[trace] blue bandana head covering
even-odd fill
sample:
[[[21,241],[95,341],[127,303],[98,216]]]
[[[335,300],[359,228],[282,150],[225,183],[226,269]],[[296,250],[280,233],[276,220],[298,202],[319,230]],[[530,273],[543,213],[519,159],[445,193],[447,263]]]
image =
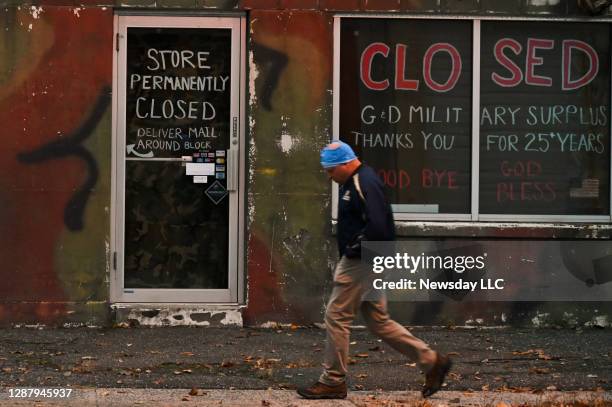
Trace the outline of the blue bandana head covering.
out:
[[[326,169],[334,167],[351,161],[357,158],[354,152],[351,147],[347,144],[341,141],[337,140],[332,143],[331,146],[329,145],[322,149],[320,155],[320,161],[323,168]]]

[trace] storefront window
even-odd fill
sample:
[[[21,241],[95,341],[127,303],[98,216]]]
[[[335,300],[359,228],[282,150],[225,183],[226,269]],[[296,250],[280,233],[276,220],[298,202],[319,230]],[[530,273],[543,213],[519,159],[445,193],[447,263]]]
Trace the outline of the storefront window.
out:
[[[388,188],[395,210],[401,212],[466,214],[470,212],[471,179],[471,156],[472,28],[470,21],[439,21],[388,19],[383,20],[361,19],[348,19],[342,22],[340,56],[340,139],[354,146],[360,157],[375,169]]]
[[[344,17],[337,20],[341,27],[335,49],[339,72],[336,76],[336,131],[340,138],[354,147],[362,160],[373,167],[387,186],[397,219],[514,220],[527,220],[610,221],[610,25],[605,23],[384,18],[360,18]]]
[[[608,24],[578,23],[506,22],[488,21],[481,24],[480,149],[480,214],[527,214],[604,215],[609,213],[610,201],[610,53],[610,30]]]

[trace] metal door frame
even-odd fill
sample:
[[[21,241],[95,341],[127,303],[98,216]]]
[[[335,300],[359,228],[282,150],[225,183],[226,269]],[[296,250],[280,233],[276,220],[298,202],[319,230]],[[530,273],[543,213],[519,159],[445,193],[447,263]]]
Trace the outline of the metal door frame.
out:
[[[243,175],[245,171],[245,75],[246,19],[244,14],[230,15],[226,13],[219,15],[210,14],[185,16],[127,12],[114,15],[114,36],[115,40],[113,58],[113,88],[111,210],[111,241],[108,250],[108,266],[110,277],[110,301],[116,303],[177,303],[238,304],[244,303],[244,273],[245,183]],[[126,36],[128,27],[183,28],[232,28],[231,75],[238,80],[232,80],[230,100],[230,121],[234,117],[238,118],[237,145],[230,136],[230,149],[235,151],[237,176],[237,189],[229,193],[230,201],[228,219],[229,234],[228,251],[228,289],[124,289],[125,183],[125,154],[126,92],[125,88],[127,72],[126,60],[127,52]]]

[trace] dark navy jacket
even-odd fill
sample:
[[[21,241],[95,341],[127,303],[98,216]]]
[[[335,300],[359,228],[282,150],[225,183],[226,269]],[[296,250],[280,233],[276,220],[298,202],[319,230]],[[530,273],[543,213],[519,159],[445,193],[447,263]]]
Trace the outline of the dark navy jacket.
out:
[[[344,255],[350,258],[360,258],[360,244],[362,240],[375,241],[383,241],[394,240],[395,234],[392,210],[385,197],[383,184],[371,167],[362,164],[356,171],[365,201],[364,205],[354,185],[354,177],[350,177],[339,189],[338,216],[338,231],[337,236],[340,256]]]

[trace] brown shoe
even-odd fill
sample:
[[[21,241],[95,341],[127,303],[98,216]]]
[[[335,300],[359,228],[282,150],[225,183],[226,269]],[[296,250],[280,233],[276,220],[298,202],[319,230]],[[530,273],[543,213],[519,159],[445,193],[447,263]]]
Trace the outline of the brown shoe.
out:
[[[447,356],[442,355],[437,353],[436,361],[430,370],[426,374],[426,380],[422,390],[422,395],[426,398],[432,395],[438,391],[441,387],[444,381],[445,377],[449,371],[452,365],[451,359]]]
[[[346,383],[342,383],[338,385],[334,386],[330,386],[320,382],[316,382],[315,384],[309,387],[305,388],[298,388],[297,393],[304,398],[309,399],[343,399],[347,397],[347,390]]]

